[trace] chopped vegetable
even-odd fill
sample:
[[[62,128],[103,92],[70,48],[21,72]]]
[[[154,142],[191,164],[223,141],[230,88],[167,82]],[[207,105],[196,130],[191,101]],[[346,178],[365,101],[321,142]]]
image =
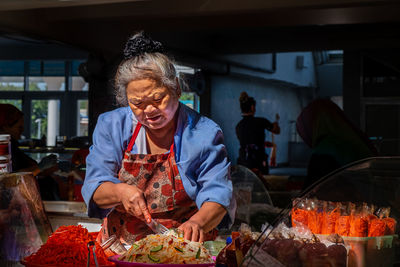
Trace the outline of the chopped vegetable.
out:
[[[196,259],[198,259],[200,257],[201,249],[199,246],[197,253],[196,254]]]
[[[198,242],[194,242],[175,236],[171,233],[166,235],[156,234],[158,235],[150,235],[132,244],[131,248],[121,256],[120,260],[130,262],[144,263],[175,264],[196,264],[213,263],[213,259],[204,246]],[[139,257],[139,255],[143,255],[143,257]]]
[[[180,252],[183,252],[183,250],[177,247],[173,247],[176,248],[174,249]]]
[[[149,254],[147,255],[150,260],[154,262],[160,262],[160,259],[153,256]]]
[[[163,245],[160,245],[156,246],[150,249],[151,252],[155,252],[160,251],[163,247]]]

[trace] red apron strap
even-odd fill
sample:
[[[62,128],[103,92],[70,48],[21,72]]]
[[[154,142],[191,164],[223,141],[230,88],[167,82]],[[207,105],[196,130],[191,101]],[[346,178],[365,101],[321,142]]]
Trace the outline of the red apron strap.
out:
[[[132,149],[137,137],[142,125],[139,121],[136,126],[133,134],[128,146],[127,151],[127,152],[131,152]],[[173,152],[174,148],[174,142],[172,142],[170,149],[170,156]]]
[[[139,121],[136,126],[133,134],[128,146],[127,151],[127,152],[131,152],[132,149],[137,137],[142,125],[141,124]]]

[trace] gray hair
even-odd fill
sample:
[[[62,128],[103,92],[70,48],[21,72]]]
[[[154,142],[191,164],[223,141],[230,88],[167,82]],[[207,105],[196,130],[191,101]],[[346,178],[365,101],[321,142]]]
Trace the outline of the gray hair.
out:
[[[126,89],[128,85],[131,81],[145,79],[150,79],[155,80],[158,86],[165,86],[175,94],[178,94],[179,85],[176,80],[177,74],[172,59],[161,53],[157,52],[155,53],[145,53],[135,57],[123,61],[118,67],[115,79],[115,92],[117,104],[121,106],[128,106],[128,102],[127,98]]]

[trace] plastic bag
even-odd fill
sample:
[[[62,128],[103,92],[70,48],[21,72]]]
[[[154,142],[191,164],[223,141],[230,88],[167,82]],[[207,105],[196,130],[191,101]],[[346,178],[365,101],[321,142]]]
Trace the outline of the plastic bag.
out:
[[[1,198],[0,205],[0,262],[12,262],[19,261],[24,257],[36,252],[47,239],[52,231],[50,224],[46,215],[44,209],[37,187],[35,178],[29,173],[13,173],[11,174],[4,174],[0,176],[0,194]]]

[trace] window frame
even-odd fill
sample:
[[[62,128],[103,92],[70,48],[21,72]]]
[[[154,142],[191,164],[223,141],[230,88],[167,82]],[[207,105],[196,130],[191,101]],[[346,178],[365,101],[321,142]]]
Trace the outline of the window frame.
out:
[[[29,78],[28,71],[29,61],[25,61],[24,84],[24,91],[0,91],[0,99],[6,99],[21,100],[22,104],[22,112],[25,114],[24,119],[24,130],[23,134],[27,139],[31,138],[31,106],[32,100],[47,100],[54,99],[60,101],[60,122],[59,135],[67,136],[69,138],[77,135],[77,110],[78,100],[89,100],[89,91],[72,91],[72,85],[71,81],[73,76],[74,77],[78,75],[71,75],[71,65],[72,61],[64,61],[65,67],[65,72],[64,76],[65,82],[65,91],[29,91]],[[17,77],[21,77],[21,75],[14,75]],[[41,60],[44,61],[52,61],[50,60]],[[76,60],[80,61],[82,60],[78,59]],[[31,77],[37,77],[36,75]]]

